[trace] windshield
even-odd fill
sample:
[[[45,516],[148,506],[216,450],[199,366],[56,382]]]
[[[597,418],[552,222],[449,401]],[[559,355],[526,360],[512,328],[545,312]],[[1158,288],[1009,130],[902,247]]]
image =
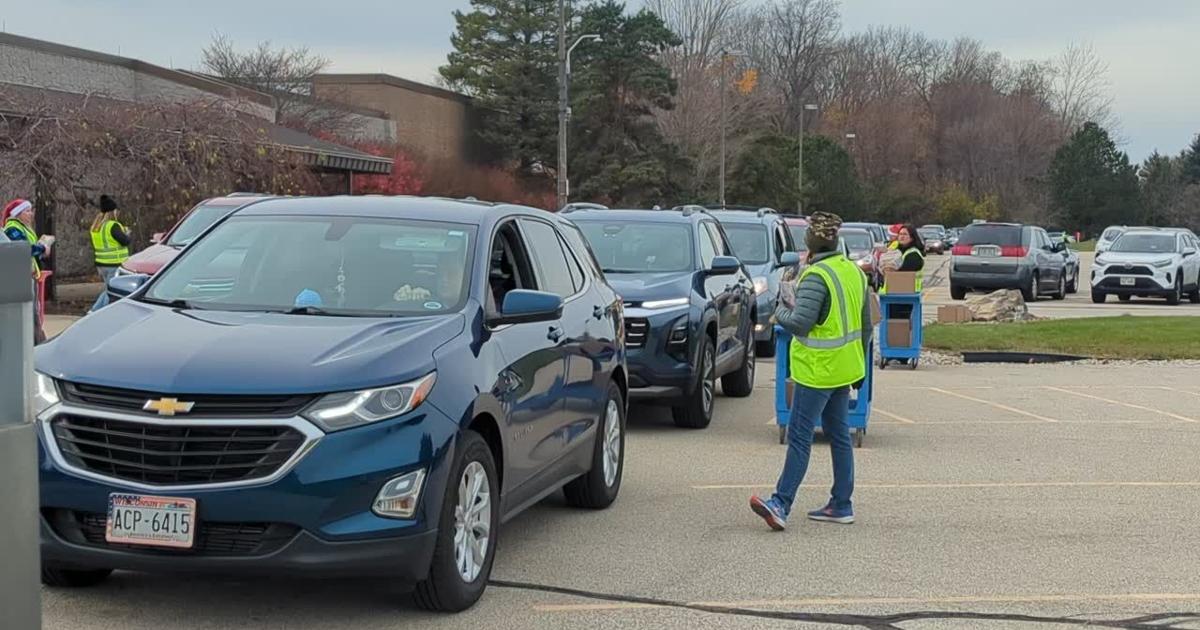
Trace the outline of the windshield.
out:
[[[735,224],[725,223],[723,226],[734,254],[745,264],[763,264],[769,261],[770,257],[767,236],[767,231],[761,224]]]
[[[249,216],[232,218],[187,249],[178,261],[160,273],[143,299],[150,302],[175,303],[198,309],[284,312],[295,309],[338,315],[383,316],[425,315],[457,311],[466,300],[474,226],[427,221],[331,216]]]
[[[1123,231],[1117,228],[1111,228],[1104,231],[1102,235],[1102,239],[1110,241],[1114,240],[1120,236]]]
[[[1142,234],[1132,233],[1121,236],[1112,246],[1111,251],[1115,252],[1138,253],[1175,253],[1176,235],[1166,234]]]
[[[787,227],[791,235],[797,252],[807,252],[807,245],[805,241],[805,237],[808,230],[808,225],[795,225],[789,224]]]
[[[982,244],[1004,246],[1022,246],[1022,230],[1020,226],[989,224],[980,224],[971,226],[965,229],[958,240],[958,245],[973,245]]]
[[[579,221],[577,225],[587,238],[598,261],[605,273],[658,273],[690,271],[694,269],[691,231],[688,225],[638,221],[611,222],[589,221]]]
[[[933,229],[918,229],[918,233],[923,240],[940,240],[944,236],[940,231]]]
[[[183,247],[187,245],[215,222],[236,208],[225,203],[223,204],[205,204],[198,206],[188,214],[170,236],[166,244],[175,247]]]
[[[844,232],[840,235],[850,250],[854,251],[871,250],[874,246],[874,241],[872,237],[869,233],[857,232]]]

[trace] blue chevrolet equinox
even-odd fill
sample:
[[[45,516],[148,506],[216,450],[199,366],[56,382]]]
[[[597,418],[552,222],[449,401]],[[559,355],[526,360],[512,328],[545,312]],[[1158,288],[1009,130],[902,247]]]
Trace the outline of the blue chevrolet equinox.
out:
[[[577,228],[554,215],[528,208],[440,198],[273,198],[253,202],[219,221],[157,275],[116,277],[110,289],[127,297],[86,317],[36,353],[36,412],[40,426],[41,544],[45,584],[82,587],[102,581],[113,570],[247,572],[388,577],[414,585],[416,602],[434,610],[462,611],[479,599],[490,577],[499,525],[560,487],[573,506],[604,509],[616,499],[622,478],[627,382],[623,344],[623,308]]]
[[[702,207],[690,206],[667,210],[632,210],[580,209],[565,215],[583,231],[612,286],[620,293],[626,310],[625,339],[628,352],[630,395],[634,400],[670,406],[676,425],[687,428],[705,428],[711,423],[718,376],[726,396],[744,397],[752,394],[755,369],[754,323],[757,315],[753,282],[745,267],[734,255],[722,225]]]

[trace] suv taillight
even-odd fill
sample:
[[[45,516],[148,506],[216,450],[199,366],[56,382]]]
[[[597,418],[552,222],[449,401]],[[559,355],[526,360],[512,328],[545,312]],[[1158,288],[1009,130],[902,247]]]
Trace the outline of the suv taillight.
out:
[[[971,245],[954,245],[951,251],[952,255],[961,256],[967,256],[971,254]]]
[[[1003,246],[1000,248],[1002,257],[1013,257],[1024,258],[1028,253],[1028,248],[1020,246]]]

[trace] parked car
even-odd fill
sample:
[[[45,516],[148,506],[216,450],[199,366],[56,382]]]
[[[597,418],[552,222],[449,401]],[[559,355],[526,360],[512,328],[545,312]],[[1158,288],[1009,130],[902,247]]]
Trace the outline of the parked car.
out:
[[[1095,255],[1099,255],[1108,250],[1111,246],[1127,228],[1124,226],[1108,226],[1101,234],[1097,240],[1094,249]]]
[[[888,231],[885,227],[878,223],[860,222],[847,222],[842,224],[841,228],[851,228],[867,230],[871,234],[876,247],[880,249],[886,249],[889,241]]]
[[[220,219],[231,212],[248,204],[266,197],[266,195],[243,193],[237,193],[227,196],[208,199],[193,207],[168,232],[155,234],[150,238],[152,245],[130,256],[115,272],[116,276],[140,274],[152,275],[156,273],[178,255],[180,251]],[[109,304],[116,297],[106,291],[94,305],[92,310],[96,310]]]
[[[1125,230],[1105,252],[1097,256],[1092,267],[1091,285],[1093,303],[1103,303],[1110,294],[1117,295],[1120,300],[1127,301],[1133,297],[1165,297],[1169,304],[1178,304],[1186,294],[1193,303],[1200,303],[1200,244],[1194,235],[1187,231],[1137,228]]]
[[[420,606],[453,612],[473,605],[489,582],[500,524],[560,487],[571,505],[601,509],[616,500],[622,479],[627,395],[622,306],[575,227],[555,215],[528,208],[412,196],[257,199],[224,217],[155,276],[124,276],[110,281],[129,296],[85,318],[36,352],[36,413],[39,420],[42,578],[50,586],[85,586],[102,581],[113,569],[366,577],[415,583]],[[226,291],[205,293],[195,286],[213,264],[233,250],[241,262]]]
[[[799,263],[799,256],[783,218],[772,210],[763,209],[752,211],[726,210],[709,212],[721,223],[733,252],[751,275],[756,297],[756,318],[754,324],[757,355],[761,357],[775,357],[775,328],[771,322],[778,298],[780,281],[786,269]]]
[[[754,322],[759,321],[753,278],[737,258],[719,221],[698,205],[669,210],[581,210],[564,215],[582,230],[608,280],[621,296],[625,309],[625,331],[631,400],[671,406],[675,423],[680,427],[704,428],[711,422],[718,376],[726,395],[744,397],[752,394],[755,368]]]
[[[789,216],[785,218],[785,223],[795,245],[797,251],[800,255],[802,259],[807,252],[807,245],[805,241],[805,236],[809,226],[808,220],[802,217]]]
[[[947,248],[952,248],[957,242],[962,232],[963,228],[951,228],[947,230],[945,241]]]
[[[1063,241],[1064,245],[1061,249],[1061,254],[1064,260],[1066,279],[1066,285],[1067,293],[1074,294],[1078,292],[1080,281],[1081,265],[1078,253],[1072,249]],[[1051,238],[1052,243],[1059,242]]]
[[[944,230],[939,230],[934,227],[922,227],[917,230],[925,246],[925,252],[941,255],[945,253],[948,248],[945,241],[946,236]]]
[[[1043,229],[1029,225],[985,222],[973,224],[965,228],[952,252],[950,275],[950,291],[952,299],[961,300],[971,290],[1020,289],[1027,302],[1035,301],[1040,295],[1049,294],[1055,299],[1063,299],[1067,291],[1067,278],[1066,261],[1062,255],[1065,245],[1061,243],[1052,243]]]
[[[869,232],[863,229],[842,227],[839,231],[839,237],[849,251],[848,257],[863,271],[872,287],[876,288],[880,285],[882,277],[876,256],[877,252],[874,236]]]

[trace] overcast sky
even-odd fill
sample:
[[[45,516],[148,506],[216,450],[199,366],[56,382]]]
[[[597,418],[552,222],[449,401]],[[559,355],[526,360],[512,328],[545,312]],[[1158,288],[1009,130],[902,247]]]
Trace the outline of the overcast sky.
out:
[[[305,45],[332,60],[334,72],[384,72],[431,83],[450,46],[448,38],[454,27],[451,10],[468,6],[468,0],[287,0],[206,0],[202,2],[175,0],[0,0],[0,17],[7,32],[137,58],[160,65],[196,69],[200,51],[216,31],[226,34],[245,47],[267,39],[282,45]],[[842,7],[844,31],[854,32],[876,24],[909,26],[935,38],[973,37],[1013,59],[1048,58],[1073,41],[1091,43],[1110,67],[1111,90],[1126,149],[1134,160],[1141,160],[1153,150],[1173,154],[1185,147],[1200,129],[1200,42],[1195,33],[1200,21],[1200,0],[843,0]]]

